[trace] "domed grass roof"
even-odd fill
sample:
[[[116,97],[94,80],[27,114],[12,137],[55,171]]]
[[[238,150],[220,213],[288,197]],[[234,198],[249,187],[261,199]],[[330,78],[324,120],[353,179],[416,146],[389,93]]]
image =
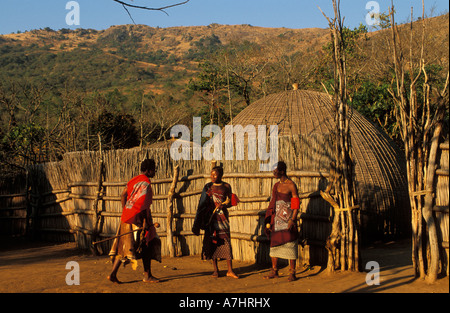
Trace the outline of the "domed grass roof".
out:
[[[385,234],[406,233],[410,224],[409,213],[410,215],[404,155],[395,144],[385,133],[356,111],[351,110],[350,130],[352,153],[355,165],[355,174],[359,200],[362,207],[362,222],[368,228],[372,227],[374,232]],[[288,164],[288,170],[329,170],[329,164],[333,159],[332,131],[334,127],[334,115],[332,101],[326,93],[294,89],[266,96],[253,103],[233,118],[233,125],[278,125],[279,137],[301,138],[297,146],[293,145],[288,154],[280,151],[280,158]]]

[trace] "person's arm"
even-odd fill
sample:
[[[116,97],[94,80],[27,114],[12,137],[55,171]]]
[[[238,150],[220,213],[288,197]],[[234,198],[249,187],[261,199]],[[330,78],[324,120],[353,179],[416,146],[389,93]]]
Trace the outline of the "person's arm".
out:
[[[149,197],[144,201],[149,202],[150,202],[150,204],[146,203],[146,208],[145,217],[144,221],[146,221],[146,224],[144,224],[144,229],[147,228],[149,228],[152,224],[153,226],[153,221],[151,213],[151,204],[153,199],[153,193],[151,185],[149,185],[146,197]]]
[[[205,228],[206,223],[207,223],[206,211],[208,204],[208,199],[207,192],[209,188],[209,184],[206,184],[203,189],[200,198],[197,208],[192,228],[192,232],[197,236],[200,235],[200,230]]]
[[[122,191],[121,196],[121,200],[122,208],[124,208],[126,204],[127,200],[127,188],[126,188]]]
[[[225,204],[221,204],[221,209],[227,209],[231,207],[232,207],[231,201],[232,195],[232,190],[231,186],[227,183],[226,182],[225,186],[227,190],[226,195],[227,203]]]
[[[278,183],[275,183],[272,189],[272,193],[271,195],[269,204],[268,209],[272,209],[272,211],[275,207],[275,203],[276,199],[275,194],[277,186]]]
[[[292,194],[291,205],[292,210],[293,208],[293,214],[291,218],[288,223],[289,228],[290,228],[296,225],[298,215],[299,207],[301,202],[299,198],[298,191],[296,184],[292,182],[292,184],[290,186],[290,190]]]
[[[275,198],[275,193],[278,183],[275,183],[272,189],[272,193],[271,195],[269,204],[267,209],[266,210],[264,221],[265,226],[264,229],[265,234],[270,238],[270,233],[272,228],[274,213],[276,197]]]

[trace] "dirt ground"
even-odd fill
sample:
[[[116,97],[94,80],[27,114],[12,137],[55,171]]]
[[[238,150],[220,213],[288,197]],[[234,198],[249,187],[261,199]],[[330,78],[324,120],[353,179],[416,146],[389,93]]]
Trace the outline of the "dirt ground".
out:
[[[370,286],[366,284],[367,273],[338,272],[330,276],[319,267],[297,269],[297,281],[288,283],[288,267],[281,268],[281,278],[273,280],[266,280],[262,277],[269,272],[269,267],[243,262],[234,261],[233,266],[240,279],[226,278],[226,261],[219,262],[219,267],[222,271],[220,278],[211,278],[212,266],[209,261],[201,261],[199,256],[195,256],[172,258],[164,257],[161,263],[153,262],[153,275],[161,279],[161,283],[153,284],[142,282],[142,264],[139,259],[139,268],[135,272],[129,265],[119,270],[118,277],[123,283],[119,285],[111,283],[106,279],[111,268],[111,262],[107,256],[93,256],[77,249],[74,243],[58,244],[33,243],[17,241],[6,241],[2,239],[0,243],[0,293],[157,293],[298,293],[449,293],[449,277],[440,278],[434,285],[428,285],[423,281],[414,279],[411,263],[411,244],[407,241],[393,242],[375,245],[362,251],[363,262],[376,261],[380,266],[380,284]],[[66,264],[71,261],[76,261],[80,268],[80,285],[66,285],[66,277],[73,268],[66,269]]]

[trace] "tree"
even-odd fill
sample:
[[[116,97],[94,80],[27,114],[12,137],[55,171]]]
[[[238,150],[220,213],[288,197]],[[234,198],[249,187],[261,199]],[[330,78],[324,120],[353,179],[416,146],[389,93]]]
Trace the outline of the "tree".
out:
[[[201,71],[196,79],[191,80],[188,87],[192,90],[202,92],[204,95],[203,100],[207,105],[209,109],[209,123],[214,125],[215,121],[215,116],[217,116],[217,124],[220,124],[220,94],[225,91],[227,84],[227,79],[219,65],[213,62],[205,61],[199,65],[201,69]],[[216,115],[216,110],[218,111]]]
[[[447,67],[445,82],[440,89],[436,88],[436,82],[431,79],[427,61],[424,51],[426,44],[426,21],[424,17],[424,1],[422,1],[423,10],[421,21],[414,23],[411,15],[410,32],[400,32],[395,20],[393,3],[390,12],[391,29],[393,52],[392,56],[395,70],[395,76],[390,91],[396,106],[395,111],[397,120],[400,126],[407,164],[408,187],[412,212],[412,259],[416,276],[426,279],[430,283],[436,281],[438,275],[440,258],[437,236],[436,222],[432,211],[434,200],[434,182],[437,150],[446,114],[448,115],[449,92],[448,88],[449,78],[449,72]],[[420,27],[419,33],[415,31],[415,25]],[[416,39],[419,35],[419,46]]]
[[[2,163],[6,165],[13,166],[14,168],[25,169],[28,165],[40,163],[40,162],[44,161],[43,150],[45,143],[44,131],[43,127],[30,123],[28,124],[23,124],[19,126],[12,127],[8,133],[2,138],[1,145]]]
[[[168,139],[171,128],[187,117],[188,113],[184,110],[180,110],[180,103],[173,96],[165,94],[153,96],[154,95],[145,95],[141,92],[141,101],[139,111],[140,119],[139,117],[140,125],[140,145],[142,146],[144,142],[151,143]]]
[[[390,82],[379,82],[368,80],[364,80],[352,95],[350,106],[355,109],[380,127],[396,142],[401,145],[401,140],[397,121],[396,120],[394,110],[395,105],[389,92]]]
[[[135,147],[139,145],[139,138],[134,119],[130,114],[115,114],[105,111],[96,119],[91,122],[90,130],[92,131],[92,135],[99,134],[102,142],[102,146],[105,149],[127,149]]]
[[[27,165],[48,161],[48,149],[50,142],[42,118],[42,109],[46,96],[49,93],[45,85],[21,84],[14,82],[8,85],[0,85],[0,112],[4,120],[2,124],[1,135],[1,150],[0,148],[2,170],[7,170],[7,168],[11,168],[24,170]]]
[[[219,56],[219,64],[224,65],[223,72],[227,75],[228,81],[228,85],[232,85],[233,89],[237,91],[238,94],[244,98],[245,103],[247,106],[251,104],[252,90],[258,78],[263,76],[265,69],[269,62],[270,57],[267,57],[267,50],[255,43],[245,42],[242,44],[232,44],[225,48],[223,52]]]
[[[335,151],[331,171],[331,181],[325,192],[321,192],[322,197],[332,205],[333,214],[332,231],[325,244],[328,251],[328,258],[327,271],[332,274],[339,265],[341,270],[360,271],[359,229],[356,211],[359,207],[356,203],[354,168],[351,153],[350,122],[350,116],[347,91],[347,61],[346,57],[348,45],[346,41],[342,19],[340,13],[339,3],[333,0],[335,17],[332,21],[324,14],[328,21],[331,33],[334,69],[334,93],[332,97],[335,115],[335,129],[334,133]],[[333,187],[335,191],[334,198],[329,192]]]

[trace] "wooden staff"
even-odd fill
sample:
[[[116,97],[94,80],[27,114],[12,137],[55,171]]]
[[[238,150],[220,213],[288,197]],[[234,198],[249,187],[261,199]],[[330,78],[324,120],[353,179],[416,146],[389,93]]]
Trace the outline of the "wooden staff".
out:
[[[141,227],[129,232],[128,232],[112,237],[102,240],[95,242],[93,242],[93,246],[94,245],[105,242],[116,239],[117,238],[130,234],[131,234],[137,231],[142,230],[143,230],[143,227]],[[159,228],[160,226],[160,224],[159,223],[155,223],[151,225],[155,227],[155,228]]]
[[[210,217],[208,224],[209,225],[212,221],[214,214],[216,214],[219,209],[219,206],[215,207],[215,208],[211,216]],[[229,197],[228,198],[227,196],[226,201],[223,202],[222,205],[228,205],[231,201]]]

